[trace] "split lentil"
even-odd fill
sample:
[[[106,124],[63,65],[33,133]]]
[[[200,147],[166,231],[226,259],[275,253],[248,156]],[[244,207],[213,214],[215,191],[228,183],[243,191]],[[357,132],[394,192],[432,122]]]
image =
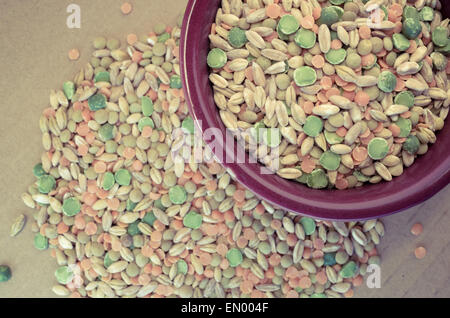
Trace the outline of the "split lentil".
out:
[[[11,276],[11,269],[6,265],[0,265],[0,282],[5,282],[9,280],[10,280]]]

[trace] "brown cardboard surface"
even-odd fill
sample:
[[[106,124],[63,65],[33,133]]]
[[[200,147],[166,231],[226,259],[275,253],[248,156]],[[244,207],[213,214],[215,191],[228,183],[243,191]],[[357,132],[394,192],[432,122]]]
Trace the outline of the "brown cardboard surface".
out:
[[[23,232],[16,238],[9,238],[9,230],[12,220],[23,212],[31,220],[31,211],[22,204],[20,196],[33,181],[32,168],[39,160],[42,152],[41,137],[38,122],[41,111],[49,104],[49,90],[59,88],[65,80],[72,79],[76,72],[90,59],[92,38],[99,35],[119,38],[124,44],[127,33],[142,34],[148,32],[154,23],[161,22],[174,24],[176,17],[188,0],[132,0],[135,9],[129,16],[123,16],[120,11],[121,0],[20,0],[0,0],[0,56],[2,76],[0,76],[0,175],[0,264],[9,264],[14,274],[9,282],[0,284],[0,297],[54,297],[51,288],[56,281],[53,274],[57,266],[49,251],[39,252],[32,245],[33,235],[28,222]],[[358,288],[355,296],[368,297],[450,297],[450,236],[448,230],[450,226],[449,200],[450,186],[426,202],[403,213],[384,218],[386,234],[379,249],[382,256],[381,272],[382,284],[380,289]],[[81,29],[68,29],[66,25],[66,8],[71,2],[81,6]],[[413,250],[417,244],[423,244],[428,250],[427,258],[419,261],[414,258]],[[424,234],[416,238],[409,233],[411,225],[419,221],[423,223],[425,228]],[[78,48],[82,54],[77,62],[68,61],[67,52],[72,48]]]

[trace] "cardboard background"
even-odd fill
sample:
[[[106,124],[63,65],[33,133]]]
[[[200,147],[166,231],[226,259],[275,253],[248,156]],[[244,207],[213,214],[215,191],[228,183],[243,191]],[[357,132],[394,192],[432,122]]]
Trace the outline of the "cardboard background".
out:
[[[0,284],[0,297],[55,297],[50,288],[56,283],[53,273],[57,266],[49,251],[39,252],[33,246],[33,234],[30,229],[31,211],[22,204],[20,196],[34,180],[31,169],[39,160],[42,152],[41,135],[38,125],[40,113],[49,104],[49,90],[59,88],[64,81],[71,79],[89,59],[92,51],[91,42],[95,36],[117,37],[123,44],[128,33],[142,34],[150,31],[153,24],[159,22],[174,24],[187,0],[132,0],[135,9],[129,16],[123,16],[120,11],[121,0],[20,0],[0,0],[0,57],[1,65],[0,88],[0,194],[0,264],[9,264],[14,274],[9,282]],[[449,200],[450,186],[425,203],[402,213],[384,218],[386,234],[379,249],[382,257],[382,288],[370,290],[364,286],[356,290],[355,296],[370,297],[450,297],[450,236],[448,230],[450,226]],[[71,2],[81,6],[81,29],[68,29],[66,25],[67,14],[66,9]],[[16,238],[9,238],[9,230],[12,222],[20,213],[25,213],[29,220],[24,231]],[[423,244],[428,250],[427,258],[419,261],[414,258],[413,250],[417,244]],[[425,225],[424,234],[416,239],[409,232],[411,225],[419,221]],[[67,52],[72,48],[78,48],[82,54],[77,62],[68,61]]]

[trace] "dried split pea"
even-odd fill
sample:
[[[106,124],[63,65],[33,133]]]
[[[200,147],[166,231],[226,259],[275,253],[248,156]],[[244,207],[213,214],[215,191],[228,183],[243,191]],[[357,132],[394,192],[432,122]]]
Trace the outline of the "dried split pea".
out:
[[[108,191],[113,187],[115,183],[115,179],[114,174],[110,172],[106,172],[103,177],[103,182],[102,186],[104,190]]]
[[[46,172],[43,168],[42,163],[40,163],[36,164],[33,168],[33,172],[34,176],[38,178],[46,174]]]
[[[183,219],[183,225],[187,227],[195,230],[201,227],[203,220],[203,219],[202,215],[197,213],[193,211],[191,211],[185,215]]]
[[[317,80],[317,76],[316,71],[312,68],[308,66],[301,66],[295,70],[293,75],[296,85],[301,86],[299,87],[312,85]]]
[[[90,110],[95,111],[105,108],[106,108],[106,97],[102,94],[96,94],[89,97],[88,102],[88,103]]]
[[[74,276],[74,274],[72,270],[69,266],[60,266],[55,272],[55,276],[58,282],[61,284],[65,285],[69,283],[73,280]]]
[[[70,51],[69,49],[68,55],[69,59],[73,61],[78,60],[80,56],[80,51],[77,49],[71,49]]]
[[[179,260],[177,263],[177,273],[180,274],[186,275],[188,271],[188,267],[187,263],[183,260]]]
[[[48,238],[39,233],[37,233],[34,238],[34,245],[36,249],[41,250],[45,250],[49,247]]]
[[[330,171],[332,171],[337,170],[340,164],[341,160],[341,156],[330,151],[325,151],[321,156],[319,160],[320,164],[326,169]]]
[[[242,263],[243,259],[243,258],[242,254],[240,250],[236,248],[229,249],[226,255],[227,260],[228,260],[231,267],[236,267]]]
[[[295,36],[295,43],[300,47],[306,49],[311,49],[316,43],[316,34],[312,31],[307,29],[301,28],[297,32]]]
[[[396,49],[400,51],[404,51],[408,50],[410,46],[410,42],[409,41],[404,35],[399,33],[400,34],[395,34],[392,36],[393,44]]]
[[[236,48],[241,48],[248,42],[247,37],[245,33],[245,31],[238,27],[234,27],[229,31],[228,36],[228,40],[233,47]]]
[[[386,93],[388,93],[392,92],[395,88],[397,84],[397,79],[395,75],[392,72],[388,71],[382,71],[378,79],[378,85],[379,89]]]
[[[304,125],[303,129],[305,133],[306,134],[311,137],[315,137],[319,135],[322,132],[323,128],[323,122],[319,117],[312,115],[307,117]]]
[[[181,127],[182,126],[183,129],[190,134],[194,134],[195,129],[195,125],[193,120],[192,117],[188,116],[183,120]]]
[[[407,18],[403,21],[402,28],[402,33],[409,39],[416,39],[422,31],[422,27],[420,23],[417,18]]]
[[[368,154],[372,159],[376,160],[380,160],[382,159],[388,154],[389,148],[387,141],[383,138],[377,137],[378,138],[374,138],[369,142],[368,149]]]
[[[110,82],[110,73],[105,71],[106,72],[99,72],[95,75],[94,80],[95,83],[100,82]]]
[[[56,181],[54,177],[53,176],[44,174],[38,178],[37,184],[38,188],[41,193],[47,194],[53,190],[54,189],[56,185]]]
[[[143,96],[141,99],[141,103],[142,111],[143,115],[148,117],[152,115],[154,110],[154,106],[152,100],[147,96]]]
[[[279,22],[278,27],[281,32],[286,35],[289,35],[294,33],[298,30],[300,26],[296,18],[289,14],[287,14],[282,16]]]
[[[131,173],[126,169],[119,169],[114,175],[115,180],[119,185],[124,186],[129,186],[131,182],[131,177],[132,179]]]
[[[414,155],[415,154],[418,152],[420,146],[420,142],[418,138],[416,136],[412,135],[409,135],[406,140],[403,144],[403,149],[407,152]]]
[[[442,26],[437,26],[432,32],[432,39],[433,43],[437,46],[442,47],[446,46],[448,42],[448,29]]]
[[[345,60],[347,55],[347,51],[346,50],[341,48],[342,49],[332,49],[327,53],[325,55],[325,59],[331,64],[335,65],[340,64]]]
[[[410,108],[414,106],[414,94],[409,91],[403,91],[401,92],[395,96],[394,101],[395,104],[404,105],[409,107]]]

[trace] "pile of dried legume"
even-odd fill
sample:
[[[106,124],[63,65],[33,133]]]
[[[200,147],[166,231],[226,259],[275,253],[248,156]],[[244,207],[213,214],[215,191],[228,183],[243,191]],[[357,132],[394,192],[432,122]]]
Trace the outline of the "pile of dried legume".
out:
[[[124,52],[117,40],[95,39],[93,58],[72,82],[65,82],[63,89],[51,93],[50,107],[45,110],[40,120],[44,150],[40,163],[33,168],[37,180],[22,197],[25,204],[34,209],[32,229],[36,232],[34,243],[39,250],[50,249],[59,266],[55,273],[58,283],[52,290],[58,295],[76,297],[331,297],[353,296],[353,287],[361,285],[368,264],[379,264],[376,247],[384,233],[383,223],[376,220],[349,223],[317,221],[275,209],[235,182],[222,166],[210,159],[202,164],[173,160],[170,150],[178,146],[171,136],[174,129],[181,127],[192,133],[193,124],[184,101],[179,74],[178,46],[180,31],[179,25],[173,28],[158,24],[150,35],[137,39],[133,34],[127,37],[129,44]],[[23,227],[22,217],[13,224],[12,236]]]
[[[450,65],[446,56],[450,51],[448,19],[442,20],[440,0],[395,1],[389,0],[223,0],[210,34],[211,50],[206,61],[211,69],[210,80],[213,84],[214,98],[224,125],[246,141],[246,149],[281,177],[304,183],[313,188],[351,188],[384,180],[389,181],[403,173],[404,168],[412,165],[417,155],[426,154],[429,145],[436,141],[436,132],[443,128],[450,104],[450,92],[448,84]]]

